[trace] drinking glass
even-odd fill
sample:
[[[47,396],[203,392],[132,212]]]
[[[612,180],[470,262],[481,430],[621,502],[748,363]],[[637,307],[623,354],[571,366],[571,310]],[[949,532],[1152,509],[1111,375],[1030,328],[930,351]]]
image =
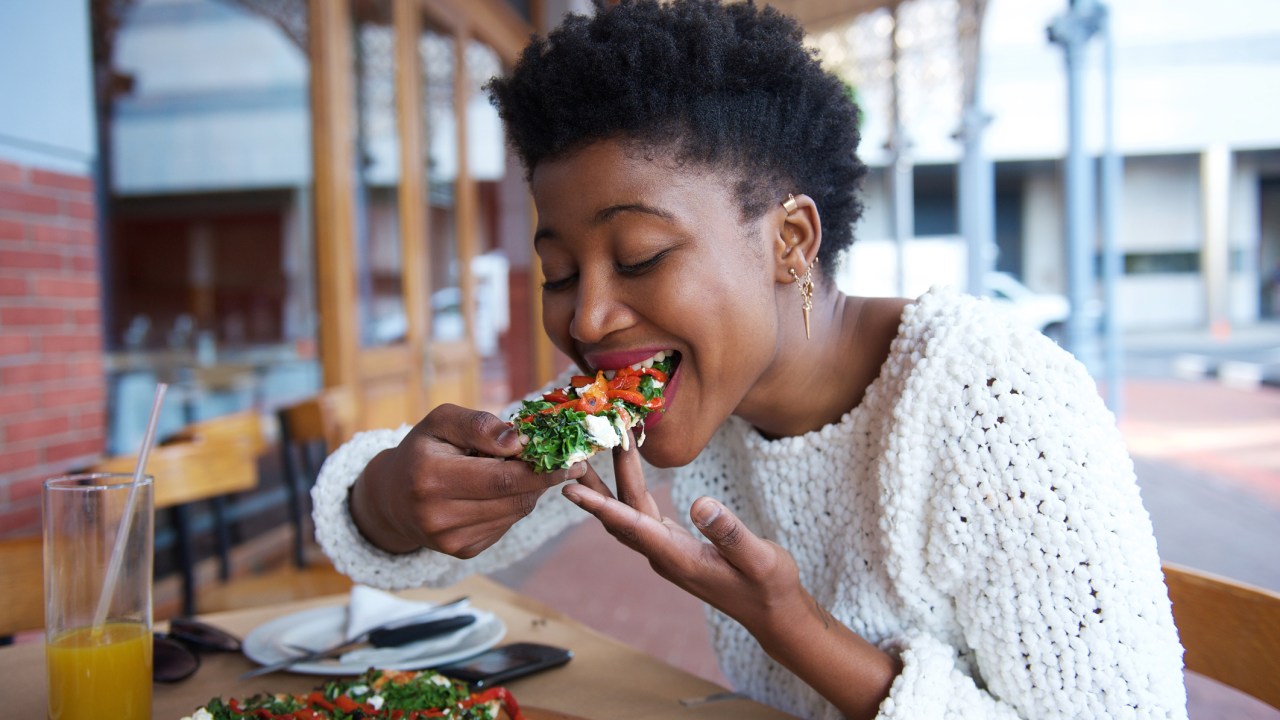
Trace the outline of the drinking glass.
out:
[[[130,474],[82,474],[46,480],[43,495],[45,614],[49,720],[84,720],[108,716],[122,720],[150,720],[152,696],[152,590],[154,513],[152,477],[147,476],[135,485]],[[114,553],[122,553],[112,588],[108,589],[105,622],[96,624],[99,607]],[[127,510],[133,489],[133,508]]]

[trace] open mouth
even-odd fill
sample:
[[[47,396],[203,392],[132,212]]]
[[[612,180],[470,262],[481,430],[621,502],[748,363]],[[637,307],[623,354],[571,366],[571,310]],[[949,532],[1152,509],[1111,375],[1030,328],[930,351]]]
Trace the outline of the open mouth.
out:
[[[674,350],[667,350],[665,351],[660,351],[645,360],[634,363],[629,367],[634,370],[640,370],[644,368],[652,368],[656,364],[664,364],[668,367],[666,371],[669,378],[673,375],[680,361],[680,356],[678,352]],[[617,371],[617,368],[603,371],[606,379],[613,379]]]

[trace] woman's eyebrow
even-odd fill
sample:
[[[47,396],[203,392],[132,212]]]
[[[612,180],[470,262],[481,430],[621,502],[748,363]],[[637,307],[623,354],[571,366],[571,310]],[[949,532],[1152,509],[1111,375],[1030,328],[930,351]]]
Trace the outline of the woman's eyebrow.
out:
[[[670,222],[676,222],[676,216],[670,212],[657,207],[641,203],[623,203],[609,206],[602,209],[593,216],[593,224],[599,225],[609,221],[619,214],[625,212],[635,212],[655,216]],[[540,228],[534,233],[533,242],[536,246],[541,240],[549,240],[558,238],[558,234],[551,228]]]
[[[599,224],[609,221],[618,214],[624,212],[635,212],[652,215],[673,222],[677,219],[672,213],[657,207],[641,203],[626,203],[608,206],[597,212],[594,218],[595,223]]]

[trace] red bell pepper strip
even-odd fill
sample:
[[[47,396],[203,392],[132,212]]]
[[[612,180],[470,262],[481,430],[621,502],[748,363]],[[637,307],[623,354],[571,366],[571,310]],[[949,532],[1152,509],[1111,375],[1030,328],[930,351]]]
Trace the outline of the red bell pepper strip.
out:
[[[646,398],[639,392],[632,390],[626,390],[618,389],[607,392],[610,399],[621,399],[639,407],[646,407]]]
[[[656,368],[643,368],[640,374],[652,376],[657,381],[664,384],[668,381],[668,375],[664,372]]]
[[[513,720],[525,720],[517,702],[508,690],[504,687],[497,687],[475,694],[460,704],[463,708],[468,708],[478,704],[482,704],[495,701],[501,703]]]
[[[615,378],[619,376],[632,376],[639,377],[645,375],[651,376],[657,381],[665,384],[668,379],[668,374],[656,368],[642,368],[638,370],[628,367],[617,370]]]
[[[326,700],[322,692],[316,691],[310,694],[306,699],[308,703],[332,711],[335,707],[335,705]]]
[[[543,395],[544,400],[555,403],[560,403],[567,402],[570,398],[566,392],[562,389],[557,389]]]
[[[640,376],[632,374],[630,375],[618,375],[608,382],[608,388],[618,390],[634,390],[638,388],[640,381]]]

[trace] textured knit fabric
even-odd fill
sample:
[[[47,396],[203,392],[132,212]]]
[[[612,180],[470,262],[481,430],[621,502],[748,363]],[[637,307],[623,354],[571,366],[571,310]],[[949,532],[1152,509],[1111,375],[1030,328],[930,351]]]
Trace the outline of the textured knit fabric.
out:
[[[880,718],[1186,718],[1182,657],[1149,521],[1116,425],[1082,366],[1042,336],[1015,329],[987,303],[946,291],[932,291],[907,308],[889,357],[861,403],[837,423],[799,437],[767,441],[741,419],[730,417],[695,461],[673,473],[675,506],[686,508],[701,494],[719,498],[756,533],[775,541],[795,555],[804,585],[833,615],[861,636],[901,658],[904,667],[881,708]],[[359,581],[387,588],[444,583],[511,563],[584,514],[552,490],[503,540],[470,562],[425,551],[394,557],[372,547],[356,533],[346,505],[347,490],[370,457],[401,438],[404,429],[363,434],[344,446],[326,463],[315,491],[317,536],[340,569]],[[806,718],[839,718],[839,712],[796,677],[771,660],[741,625],[708,608],[712,640],[726,677],[751,697]],[[609,483],[611,466],[593,461]]]

